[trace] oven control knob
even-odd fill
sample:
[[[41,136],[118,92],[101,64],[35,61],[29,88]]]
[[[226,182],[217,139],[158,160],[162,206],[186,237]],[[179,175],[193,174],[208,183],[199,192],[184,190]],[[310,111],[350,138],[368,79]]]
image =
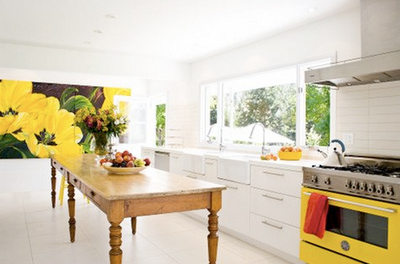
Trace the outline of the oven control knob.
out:
[[[345,188],[351,188],[351,181],[350,180],[346,180],[345,183]]]
[[[368,189],[367,189],[369,193],[373,193],[375,190],[375,185],[373,183],[369,183],[371,184],[368,184]]]
[[[367,186],[365,182],[360,182],[359,186],[359,190],[362,191],[366,191],[367,190]]]
[[[381,184],[377,184],[376,189],[376,193],[379,194],[383,194],[384,190],[383,189],[383,185]]]
[[[313,175],[311,178],[311,182],[313,183],[317,183],[318,181],[318,176],[317,175]]]
[[[357,190],[359,186],[359,185],[358,181],[353,181],[351,185],[351,189],[353,190]]]
[[[393,196],[394,194],[393,187],[392,186],[388,186],[387,185],[386,190],[385,192],[387,196]]]
[[[326,185],[330,185],[331,182],[329,177],[325,177],[324,182]]]

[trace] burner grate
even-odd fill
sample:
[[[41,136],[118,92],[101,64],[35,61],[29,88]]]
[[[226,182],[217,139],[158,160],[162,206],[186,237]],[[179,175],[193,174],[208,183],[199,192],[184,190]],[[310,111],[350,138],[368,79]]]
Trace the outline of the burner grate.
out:
[[[318,166],[313,166],[315,167],[325,169],[330,169],[340,171],[347,171],[357,173],[368,174],[373,175],[388,176],[386,177],[400,178],[400,167],[390,167],[379,165],[373,165],[357,163],[355,164],[343,167],[336,167],[320,165]]]

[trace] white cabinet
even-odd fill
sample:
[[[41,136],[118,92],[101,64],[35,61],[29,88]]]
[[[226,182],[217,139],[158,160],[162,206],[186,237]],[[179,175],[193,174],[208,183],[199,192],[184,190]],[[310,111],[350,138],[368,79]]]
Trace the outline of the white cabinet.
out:
[[[302,177],[302,171],[294,170],[288,170],[266,166],[261,166],[251,165],[251,195],[250,222],[250,236],[259,241],[293,256],[299,257],[300,228],[300,209],[301,201],[300,197]]]
[[[155,161],[155,152],[154,150],[142,147],[141,152],[141,158],[149,158],[151,162],[150,166],[153,167],[154,167]]]
[[[282,222],[296,227],[300,227],[300,200],[299,198],[265,190],[255,188],[251,188],[251,212],[260,215],[262,215],[269,218],[278,220]]]
[[[266,166],[261,166],[251,165],[251,186],[254,187],[280,193],[291,195],[297,197],[301,198],[302,171],[280,169]]]
[[[205,158],[205,177],[207,181],[215,182],[217,179],[218,165],[218,161],[217,159]]]
[[[180,153],[175,153],[171,152],[170,154],[169,165],[169,171],[172,173],[176,174],[183,175],[183,165],[182,154]]]
[[[220,184],[224,185],[228,188],[222,193],[222,208],[219,213],[219,226],[232,230],[234,232],[244,235],[249,236],[249,222],[250,200],[250,186],[248,185],[232,182],[224,180],[217,180],[216,182]]]
[[[261,216],[257,214],[251,213],[250,216],[250,235],[252,238],[297,258],[299,257],[299,246],[300,242],[299,233],[299,228],[283,223],[279,221]],[[282,210],[286,210],[283,207]]]

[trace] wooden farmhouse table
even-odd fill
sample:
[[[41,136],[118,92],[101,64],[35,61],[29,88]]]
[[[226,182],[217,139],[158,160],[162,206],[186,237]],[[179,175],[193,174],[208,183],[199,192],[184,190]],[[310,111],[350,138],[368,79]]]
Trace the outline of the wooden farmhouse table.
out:
[[[56,193],[55,189],[56,181],[56,169],[66,177],[68,184],[68,201],[69,219],[70,241],[74,243],[76,226],[75,213],[75,188],[81,191],[94,204],[105,213],[110,224],[109,232],[111,249],[109,253],[111,264],[122,264],[122,258],[122,235],[120,223],[127,217],[131,218],[132,229],[133,235],[136,231],[136,217],[150,215],[201,209],[207,209],[210,213],[208,217],[208,252],[210,264],[216,264],[218,240],[218,218],[217,213],[221,208],[221,192],[227,188],[225,186],[185,177],[149,167],[137,174],[127,175],[109,173],[95,162],[95,156],[91,154],[65,156],[56,154],[51,157],[51,181],[52,189],[51,196],[53,209],[55,207]]]

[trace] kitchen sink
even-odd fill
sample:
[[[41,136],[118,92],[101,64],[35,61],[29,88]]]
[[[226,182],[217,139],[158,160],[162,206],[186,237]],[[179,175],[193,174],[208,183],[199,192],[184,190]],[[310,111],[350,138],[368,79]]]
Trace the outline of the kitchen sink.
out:
[[[246,184],[250,184],[250,169],[249,160],[257,158],[259,157],[255,155],[231,154],[224,154],[219,156],[218,161],[218,170],[217,177],[220,179]]]
[[[184,152],[183,155],[183,170],[199,174],[205,174],[205,170],[204,165],[205,161],[204,160],[204,154],[199,152]]]

